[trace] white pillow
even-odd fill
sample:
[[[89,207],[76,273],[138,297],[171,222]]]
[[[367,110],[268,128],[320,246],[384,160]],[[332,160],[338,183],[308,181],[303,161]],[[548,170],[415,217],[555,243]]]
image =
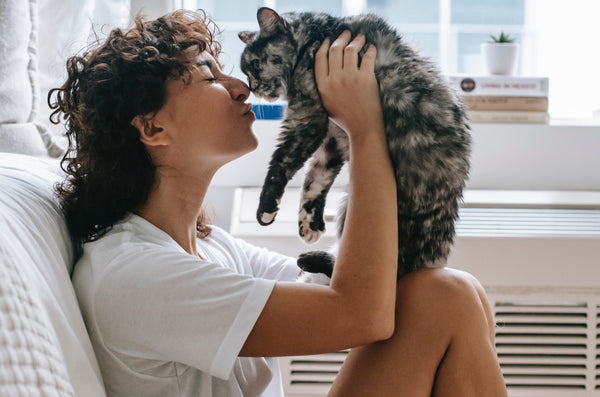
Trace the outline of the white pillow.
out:
[[[26,1],[22,0],[0,0],[0,7],[0,82],[0,151],[22,153],[36,155],[43,155],[47,153],[44,143],[34,121],[39,100],[39,89],[37,71],[37,57],[36,28],[37,7],[35,0]]]
[[[105,394],[99,368],[82,317],[70,279],[70,274],[74,259],[73,244],[68,234],[66,225],[53,190],[53,185],[63,177],[56,159],[42,159],[18,154],[0,153],[0,223],[3,229],[0,235],[0,244],[6,252],[0,256],[0,268],[18,268],[31,291],[31,297],[41,308],[47,324],[60,349],[71,384],[76,396],[104,396]]]
[[[47,97],[50,90],[63,85],[67,78],[66,67],[66,60],[73,55],[82,55],[93,40],[96,34],[101,38],[106,37],[110,30],[117,26],[125,28],[129,22],[130,0],[38,0],[39,16],[39,72],[41,95],[40,109],[35,122],[47,130],[54,145],[65,150],[67,143],[64,135],[65,129],[63,124],[55,125],[49,122],[49,117],[52,111],[48,105]]]
[[[39,58],[38,75],[39,73],[41,95],[40,110],[35,121],[46,129],[53,143],[61,148],[66,149],[67,143],[65,135],[65,128],[63,124],[55,125],[48,120],[52,111],[49,107],[47,98],[50,89],[62,86],[67,79],[66,66],[66,60],[73,55],[82,53],[86,46],[93,18],[94,0],[37,0],[39,11],[39,34],[38,38]]]
[[[0,0],[0,95],[0,152],[12,152],[39,156],[47,154],[53,157],[62,156],[67,146],[64,125],[55,125],[49,122],[51,111],[47,103],[49,89],[62,86],[66,78],[66,62],[67,58],[85,49],[90,35],[93,21],[98,21],[93,28],[102,36],[115,26],[125,27],[129,19],[130,0],[124,0],[12,0]]]

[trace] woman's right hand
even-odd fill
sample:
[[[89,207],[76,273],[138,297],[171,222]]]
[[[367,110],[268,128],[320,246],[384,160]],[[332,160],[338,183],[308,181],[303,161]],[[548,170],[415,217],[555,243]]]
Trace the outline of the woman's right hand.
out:
[[[350,42],[351,34],[347,29],[330,45],[328,37],[322,44],[316,54],[315,61],[315,76],[319,93],[323,104],[333,120],[345,130],[351,138],[359,134],[375,130],[383,130],[383,119],[378,85],[374,72],[374,67],[377,51],[374,45],[370,45],[364,54],[359,69],[358,62],[358,54],[366,42],[365,35],[359,34]]]

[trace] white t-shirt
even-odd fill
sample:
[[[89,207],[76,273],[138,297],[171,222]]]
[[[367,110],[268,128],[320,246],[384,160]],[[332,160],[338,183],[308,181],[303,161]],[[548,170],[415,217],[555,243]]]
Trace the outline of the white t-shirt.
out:
[[[270,358],[239,358],[238,354],[270,295],[276,280],[294,281],[299,272],[294,259],[253,246],[231,236],[214,225],[210,237],[205,240],[197,240],[198,251],[206,260],[190,255],[165,232],[137,215],[130,214],[100,239],[84,244],[83,254],[74,269],[73,282],[109,396],[158,396],[279,397],[283,395],[277,360]]]

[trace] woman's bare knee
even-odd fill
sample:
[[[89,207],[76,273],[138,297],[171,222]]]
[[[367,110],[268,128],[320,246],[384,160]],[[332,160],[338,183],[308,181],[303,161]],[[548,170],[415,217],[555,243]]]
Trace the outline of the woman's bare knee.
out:
[[[444,325],[444,330],[449,333],[449,345],[437,369],[433,386],[435,396],[482,396],[506,396],[506,391],[497,359],[494,343],[494,323],[492,311],[484,289],[479,281],[468,273],[452,269],[431,269],[414,273],[414,277],[406,279],[402,286],[399,282],[399,299],[414,299],[425,302],[432,308],[430,312],[422,315],[436,315],[440,323]]]
[[[441,269],[422,269],[409,274],[400,279],[398,286],[398,295],[397,310],[407,310],[416,309],[423,315],[436,317],[440,323],[444,325],[444,331],[450,335],[456,332],[460,332],[466,322],[484,322],[487,327],[487,335],[492,345],[495,340],[495,323],[492,310],[484,288],[474,276],[466,272],[449,268]]]
[[[453,312],[459,310],[464,313],[464,309],[469,306],[476,306],[481,308],[484,304],[481,297],[485,297],[485,292],[483,288],[476,278],[466,272],[448,268],[440,269],[421,269],[407,275],[400,279],[398,283],[398,300],[420,301],[430,304],[432,310],[439,310],[445,312],[451,308]]]
[[[480,281],[471,274],[467,272],[454,269],[448,269],[453,275],[453,276],[463,280],[464,283],[470,284],[476,294],[472,296],[473,300],[473,304],[482,310],[486,320],[489,332],[489,338],[493,343],[495,340],[495,322],[492,309],[485,290]]]

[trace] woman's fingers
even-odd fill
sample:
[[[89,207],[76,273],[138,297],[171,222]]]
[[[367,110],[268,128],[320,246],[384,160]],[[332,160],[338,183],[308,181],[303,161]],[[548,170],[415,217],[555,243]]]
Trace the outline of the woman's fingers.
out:
[[[382,115],[378,84],[374,74],[376,50],[372,44],[365,50],[359,70],[359,54],[365,45],[367,39],[360,33],[351,41],[351,35],[349,31],[344,31],[330,46],[328,41],[324,41],[315,56],[315,77],[321,101],[331,118],[350,134],[367,133],[374,128],[382,125]]]
[[[331,44],[329,51],[329,70],[330,74],[343,69],[343,59],[344,49],[350,41],[351,35],[350,31],[346,30]]]
[[[362,59],[360,68],[361,72],[374,73],[376,54],[377,56],[377,51],[376,47],[372,44],[370,44],[367,50],[363,56]]]
[[[344,48],[344,53],[343,68],[345,69],[358,70],[358,54],[366,42],[365,35],[359,34]]]
[[[350,42],[351,35],[350,31],[346,30],[330,45],[330,38],[325,39],[316,53],[315,58],[315,77],[318,85],[324,78],[329,76],[332,72],[341,71],[342,69],[353,70],[358,70],[358,55],[367,40],[363,34],[359,34]],[[368,52],[364,54],[367,58],[367,70],[374,71],[374,65],[375,47],[371,45]],[[361,67],[361,70],[366,68]]]
[[[329,67],[328,54],[330,45],[330,39],[326,38],[323,42],[320,47],[316,53],[315,58],[315,78],[318,86],[322,83],[329,73]]]

